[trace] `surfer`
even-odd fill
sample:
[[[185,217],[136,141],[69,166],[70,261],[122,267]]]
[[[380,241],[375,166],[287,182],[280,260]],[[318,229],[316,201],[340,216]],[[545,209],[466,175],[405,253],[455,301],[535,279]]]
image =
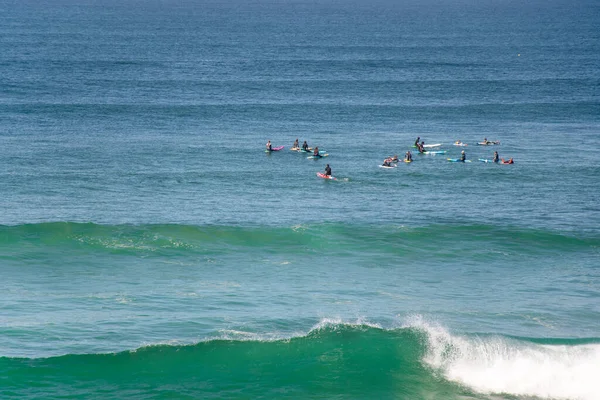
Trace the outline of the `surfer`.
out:
[[[499,161],[499,155],[497,151],[494,152],[493,161],[494,163],[498,163]]]
[[[417,145],[417,148],[420,153],[424,153],[425,152],[424,147],[424,141],[421,141],[421,143]]]
[[[414,145],[415,145],[416,148],[419,148],[420,138],[421,137],[417,137],[417,138]]]
[[[266,149],[269,151],[272,151],[272,145],[270,141],[271,140],[269,140],[266,145]]]
[[[296,139],[292,147],[292,149],[298,149],[299,147],[299,143],[298,139]]]
[[[308,142],[304,141],[302,146],[302,150],[306,152],[309,152],[309,148],[307,143]]]
[[[513,158],[512,157],[508,160],[501,159],[503,164],[514,164]]]
[[[390,157],[386,158],[383,162],[382,166],[389,167],[391,167],[392,162]]]
[[[407,162],[412,162],[412,155],[410,151],[407,151],[405,155],[404,160]]]
[[[393,157],[390,157],[390,162],[395,163],[399,162],[399,160],[398,155],[394,155]]]
[[[464,149],[461,153],[460,160],[461,162],[465,162],[466,160],[466,155]]]
[[[313,157],[317,158],[320,157],[322,156],[319,154],[319,150],[317,145],[314,150]]]
[[[331,169],[329,165],[330,164],[326,164],[325,169],[325,175],[327,176],[331,176]]]

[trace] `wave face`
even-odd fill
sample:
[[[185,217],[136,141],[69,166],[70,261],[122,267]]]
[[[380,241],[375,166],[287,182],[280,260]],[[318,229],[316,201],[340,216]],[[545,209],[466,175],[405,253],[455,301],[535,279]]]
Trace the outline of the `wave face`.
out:
[[[550,252],[574,252],[597,249],[600,245],[600,238],[587,235],[578,237],[540,229],[513,228],[482,225],[438,224],[420,227],[410,227],[399,225],[376,226],[344,224],[310,224],[287,227],[250,226],[246,227],[206,225],[202,226],[167,224],[123,225],[102,225],[91,223],[55,222],[12,226],[0,225],[0,246],[17,254],[35,248],[141,254],[169,255],[175,253],[217,254],[230,252],[232,248],[254,248],[282,253],[303,250],[347,251],[351,249],[376,252],[409,253],[429,252],[434,247],[456,247],[456,251],[504,251],[535,255]]]
[[[592,400],[600,390],[597,377],[600,372],[600,340],[562,340],[558,343],[497,336],[459,336],[450,334],[447,330],[416,317],[402,328],[386,329],[370,324],[347,324],[331,320],[324,320],[305,335],[284,340],[229,339],[225,338],[201,342],[193,345],[155,345],[113,354],[68,355],[39,359],[0,358],[0,373],[4,377],[0,395],[4,398],[60,397],[67,394],[87,398],[171,398],[248,398],[392,398],[415,399],[512,399],[516,397],[534,398]]]

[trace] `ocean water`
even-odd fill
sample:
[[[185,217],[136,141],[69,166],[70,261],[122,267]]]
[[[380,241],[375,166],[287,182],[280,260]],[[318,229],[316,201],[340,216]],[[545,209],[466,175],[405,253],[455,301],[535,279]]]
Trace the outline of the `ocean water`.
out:
[[[0,399],[210,399],[214,398],[365,399],[594,400],[600,398],[600,39],[600,7],[596,1],[318,1],[60,0],[49,2],[0,0]],[[414,155],[414,162],[391,169],[379,168],[385,157],[410,151],[417,136],[447,152],[439,155]],[[314,161],[289,149],[296,138],[327,152],[328,157]],[[328,162],[337,181],[326,181],[315,176]],[[513,165],[481,163],[496,151]],[[470,163],[450,163],[464,149]],[[501,141],[498,146],[477,146],[484,138]],[[267,139],[284,150],[265,153]]]

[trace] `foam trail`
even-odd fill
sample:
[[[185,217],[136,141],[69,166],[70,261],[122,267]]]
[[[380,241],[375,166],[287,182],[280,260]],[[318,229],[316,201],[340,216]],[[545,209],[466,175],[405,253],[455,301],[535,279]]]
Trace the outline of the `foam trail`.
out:
[[[424,362],[439,371],[446,379],[461,383],[480,393],[500,393],[521,396],[534,396],[548,399],[597,400],[600,389],[600,344],[558,345],[544,345],[502,337],[469,337],[452,335],[442,327],[422,322],[412,322],[411,326],[427,332],[428,346]]]

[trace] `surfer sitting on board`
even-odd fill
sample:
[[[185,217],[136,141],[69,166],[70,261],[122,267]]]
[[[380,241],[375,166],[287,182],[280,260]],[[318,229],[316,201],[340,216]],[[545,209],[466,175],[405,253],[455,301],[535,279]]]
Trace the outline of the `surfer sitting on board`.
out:
[[[398,155],[394,155],[393,157],[390,157],[390,161],[394,163],[397,163],[399,160]]]
[[[331,176],[331,169],[329,165],[330,164],[326,164],[325,169],[325,175],[327,176]]]
[[[414,145],[415,145],[416,148],[419,148],[420,138],[421,137],[417,137],[417,138]]]
[[[460,160],[461,162],[465,162],[466,160],[466,155],[464,149],[461,153]]]
[[[499,161],[499,155],[497,151],[494,152],[493,161],[494,163],[498,163]]]
[[[388,157],[384,160],[382,165],[386,167],[391,167],[392,165],[391,166],[392,162],[392,159]]]
[[[299,147],[299,143],[298,139],[296,139],[292,147],[294,149],[298,149]]]
[[[302,150],[306,152],[310,151],[309,150],[309,149],[308,145],[306,141],[304,141],[302,146]]]
[[[272,151],[272,145],[270,141],[271,140],[269,140],[266,145],[266,149],[269,151]]]
[[[424,141],[421,142],[421,143],[417,145],[417,148],[420,153],[424,153],[425,152],[424,147]]]
[[[317,145],[314,150],[313,157],[318,158],[316,157],[321,157],[320,153],[319,155],[319,150]]]
[[[407,151],[405,155],[405,156],[404,160],[408,162],[412,162],[412,155],[410,151]]]

